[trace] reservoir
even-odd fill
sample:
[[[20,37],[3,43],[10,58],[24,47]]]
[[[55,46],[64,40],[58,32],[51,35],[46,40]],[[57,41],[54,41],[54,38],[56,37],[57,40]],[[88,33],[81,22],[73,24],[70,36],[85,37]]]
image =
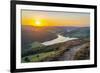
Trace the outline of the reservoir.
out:
[[[63,36],[58,34],[57,36],[59,36],[57,38],[49,41],[43,42],[42,44],[47,46],[59,43],[64,42],[71,40],[78,39],[76,38],[65,37]]]

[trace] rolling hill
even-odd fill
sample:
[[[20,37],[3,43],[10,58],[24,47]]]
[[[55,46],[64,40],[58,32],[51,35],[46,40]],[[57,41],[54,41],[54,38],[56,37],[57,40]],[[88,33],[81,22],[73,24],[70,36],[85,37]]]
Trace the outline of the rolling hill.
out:
[[[76,38],[74,37],[79,38],[89,38],[90,36],[90,28],[88,27],[81,27],[81,28],[71,31],[72,32],[61,34],[67,37],[73,37]]]

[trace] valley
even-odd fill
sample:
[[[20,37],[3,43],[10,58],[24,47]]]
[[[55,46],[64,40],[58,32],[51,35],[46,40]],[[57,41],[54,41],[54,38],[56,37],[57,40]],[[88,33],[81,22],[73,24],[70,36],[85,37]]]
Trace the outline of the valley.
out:
[[[26,27],[28,26],[23,26],[22,29],[22,42],[21,57],[22,57],[21,60],[22,63],[33,62],[38,62],[55,61],[62,61],[66,60],[64,61],[71,60],[85,60],[90,58],[90,38],[89,40],[90,36],[90,32],[89,27],[52,27],[34,28],[30,26]]]

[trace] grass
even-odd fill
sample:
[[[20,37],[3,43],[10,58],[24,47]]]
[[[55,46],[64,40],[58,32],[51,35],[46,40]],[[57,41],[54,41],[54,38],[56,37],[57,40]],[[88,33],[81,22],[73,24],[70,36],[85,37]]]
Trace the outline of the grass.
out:
[[[87,42],[85,42],[82,40],[83,41],[78,40],[75,40],[67,42],[51,45],[53,46],[44,46],[36,48],[32,48],[31,52],[33,49],[37,50],[38,53],[34,54],[32,54],[22,57],[22,63],[31,62],[38,62],[47,61],[51,61],[55,59],[61,55],[69,48],[73,46],[79,45],[85,43]],[[76,56],[75,54],[75,59],[79,59],[80,55],[81,54],[77,54],[81,52],[77,52]],[[27,53],[29,53],[28,51]]]
[[[38,62],[43,60],[46,59],[46,58],[51,56],[55,54],[55,51],[51,51],[53,52],[49,52],[37,54],[24,57],[23,59],[24,61],[22,62],[27,62],[29,61],[25,60],[25,58],[29,58],[27,59],[31,62]]]
[[[61,54],[65,51],[65,48],[62,48],[62,50],[53,51],[44,53],[41,53],[33,55],[27,56],[22,58],[22,61],[23,63],[28,62],[41,62],[45,60],[45,61],[48,60],[55,58]]]

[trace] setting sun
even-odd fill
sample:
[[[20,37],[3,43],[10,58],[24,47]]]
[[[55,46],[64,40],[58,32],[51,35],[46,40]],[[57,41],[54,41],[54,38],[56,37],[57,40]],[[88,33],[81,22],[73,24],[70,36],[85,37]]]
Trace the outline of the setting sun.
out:
[[[42,23],[41,22],[37,20],[36,22],[35,20],[35,26],[42,26]]]
[[[43,26],[43,22],[40,20],[35,20],[33,24],[33,26],[39,27]]]

